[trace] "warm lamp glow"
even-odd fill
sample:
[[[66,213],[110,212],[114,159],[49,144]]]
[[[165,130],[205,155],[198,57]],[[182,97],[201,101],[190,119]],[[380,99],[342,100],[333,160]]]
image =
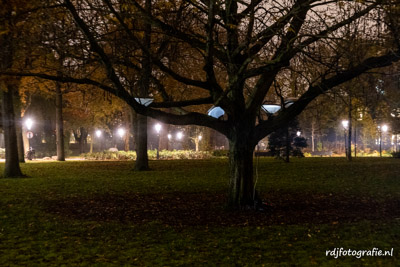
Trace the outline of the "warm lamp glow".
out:
[[[349,122],[348,120],[344,120],[342,121],[342,125],[346,130],[348,128]]]
[[[125,133],[125,129],[121,128],[120,127],[117,131],[118,135],[122,138],[123,137]]]
[[[157,133],[158,135],[160,132],[162,127],[161,124],[158,123],[154,126]]]
[[[30,131],[33,125],[33,120],[29,118],[27,120],[26,118],[25,124],[28,130]]]

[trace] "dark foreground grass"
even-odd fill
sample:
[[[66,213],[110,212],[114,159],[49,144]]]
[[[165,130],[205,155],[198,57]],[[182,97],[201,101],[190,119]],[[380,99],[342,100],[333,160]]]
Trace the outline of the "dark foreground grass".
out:
[[[400,161],[396,159],[357,159],[350,164],[343,159],[295,159],[290,165],[271,159],[261,159],[258,165],[257,188],[269,205],[267,213],[244,212],[238,213],[227,211],[224,207],[225,191],[228,186],[228,173],[226,160],[179,161],[167,161],[151,162],[152,172],[132,172],[132,162],[96,162],[28,163],[21,166],[29,178],[15,179],[0,179],[0,266],[16,265],[21,266],[75,266],[133,265],[146,266],[206,265],[241,266],[290,266],[294,265],[339,266],[399,266],[400,257]],[[394,249],[394,257],[343,257],[336,259],[326,256],[326,250],[340,248],[358,250],[367,250],[375,247],[384,250]]]

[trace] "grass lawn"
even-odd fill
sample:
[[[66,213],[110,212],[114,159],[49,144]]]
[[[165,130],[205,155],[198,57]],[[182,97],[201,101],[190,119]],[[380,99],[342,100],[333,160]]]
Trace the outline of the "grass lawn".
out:
[[[28,163],[21,165],[23,171],[30,178],[12,179],[0,179],[0,266],[52,266],[105,266],[139,266],[213,265],[221,266],[308,266],[312,265],[321,266],[399,266],[400,259],[400,160],[391,158],[359,158],[350,163],[341,158],[306,158],[294,160],[289,164],[273,159],[259,159],[257,187],[269,207],[266,213],[252,211],[232,212],[224,208],[226,190],[228,186],[228,168],[226,160],[150,161],[151,172],[132,172],[133,162],[98,161]],[[360,250],[369,250],[375,248],[394,251],[394,257],[341,257],[337,259],[326,256],[326,250],[337,248]],[[4,162],[0,167],[2,173]]]

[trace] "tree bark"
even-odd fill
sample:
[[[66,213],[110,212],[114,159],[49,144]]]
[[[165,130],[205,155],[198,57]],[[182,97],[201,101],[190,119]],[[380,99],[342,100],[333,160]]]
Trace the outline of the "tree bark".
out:
[[[63,101],[62,96],[61,85],[57,81],[56,86],[56,136],[57,156],[57,160],[60,161],[65,161],[64,138],[63,123],[63,112],[62,107]]]
[[[88,134],[85,128],[84,127],[80,127],[79,130],[79,133],[78,132],[78,131],[74,130],[73,132],[76,142],[77,140],[79,144],[80,154],[85,153],[85,147],[87,143],[87,136]],[[79,135],[78,137],[78,133]]]
[[[2,109],[5,144],[5,162],[4,177],[19,177],[23,176],[19,165],[18,148],[16,130],[15,116],[13,102],[13,85],[7,85],[7,90],[3,90],[3,96],[2,100],[3,104]]]
[[[255,191],[253,177],[253,156],[255,145],[253,145],[253,139],[249,133],[249,129],[243,128],[246,130],[240,131],[235,131],[233,135],[229,139],[229,152],[230,174],[230,186],[229,199],[228,203],[230,207],[235,209],[250,208],[254,208],[255,195]]]
[[[286,149],[285,162],[288,163],[290,162],[290,150],[291,144],[289,143],[291,143],[289,131],[289,126],[290,125],[286,126],[286,141],[285,139],[286,143],[285,148]]]
[[[311,127],[311,138],[312,150],[310,151],[315,152],[315,125],[313,121],[311,124],[312,129]]]
[[[136,145],[136,150],[137,158],[134,169],[138,171],[143,171],[149,169],[148,161],[147,148],[147,117],[137,114],[137,122]],[[151,71],[151,60],[150,55],[147,55],[143,50],[142,70],[142,74],[141,83],[139,88],[141,97],[147,97],[149,92]],[[144,39],[143,37],[144,45],[149,49],[151,45],[151,25],[148,21],[145,25],[144,34]],[[151,14],[151,0],[145,0],[145,9],[148,14]]]
[[[351,94],[349,91],[349,103],[348,120],[348,134],[347,139],[348,137],[347,144],[347,153],[346,158],[347,156],[348,161],[352,161],[352,153],[351,149],[352,137],[352,100]]]
[[[142,115],[137,114],[137,130],[135,139],[136,143],[136,151],[137,157],[135,165],[135,170],[140,171],[148,170],[149,168],[148,162],[147,147],[147,117]]]
[[[19,162],[21,163],[25,163],[25,153],[23,135],[22,125],[22,121],[21,114],[20,106],[19,104],[14,108],[16,108],[15,113],[16,132],[17,138],[18,154]]]
[[[96,132],[92,131],[90,141],[90,146],[89,153],[93,153],[93,146],[95,133]]]

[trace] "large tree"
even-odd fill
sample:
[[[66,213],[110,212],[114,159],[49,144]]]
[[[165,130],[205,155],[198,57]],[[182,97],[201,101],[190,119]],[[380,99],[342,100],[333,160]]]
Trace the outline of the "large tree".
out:
[[[16,118],[16,114],[14,104],[16,101],[14,100],[21,79],[0,75],[0,91],[2,95],[2,114],[6,153],[5,157],[6,159],[4,173],[4,177],[18,177],[23,176],[19,166],[19,159],[23,160],[23,153],[19,156],[18,145],[18,138],[17,133],[17,128],[21,129],[20,122],[20,118]],[[21,31],[21,26],[17,25],[21,22],[21,14],[25,11],[17,6],[24,3],[23,1],[18,1],[11,3],[8,1],[0,1],[0,71],[4,72],[9,70],[14,66],[19,63],[18,58],[18,32]],[[19,145],[20,149],[23,147],[22,142]],[[18,133],[22,138],[21,131],[18,131]]]
[[[59,0],[75,23],[80,36],[71,36],[71,43],[81,42],[84,48],[80,55],[73,53],[69,56],[85,61],[89,65],[102,66],[106,79],[96,79],[88,75],[58,76],[54,73],[18,73],[22,75],[34,75],[63,82],[71,82],[94,85],[123,99],[139,114],[152,117],[162,122],[180,125],[189,124],[209,127],[225,135],[229,140],[230,183],[229,203],[233,208],[253,205],[256,196],[253,179],[253,151],[258,141],[277,129],[285,126],[304,109],[314,99],[325,92],[372,69],[387,66],[398,60],[400,56],[397,3],[393,1],[332,1],[300,0],[270,1],[258,0],[192,1],[188,0],[154,1],[151,13],[143,1],[135,0],[130,1],[90,0],[79,1]],[[376,43],[375,53],[367,53],[362,57],[350,60],[344,60],[347,56],[338,46],[337,40],[347,38],[349,28],[354,29],[363,28],[358,33]],[[151,92],[155,101],[148,107],[136,99],[141,96],[133,89],[135,82],[130,80],[127,69],[134,69],[150,75],[148,81]],[[221,107],[226,114],[221,120],[190,109],[195,105],[205,105],[205,110],[213,105]],[[260,116],[261,107],[266,100],[275,100],[281,107],[278,113]],[[163,79],[167,77],[176,81],[187,90],[183,96],[176,95],[176,88],[168,88]],[[150,22],[154,41],[149,48],[149,40],[145,38],[146,30],[136,25],[148,25]],[[202,71],[198,73],[189,72],[183,64],[197,64]],[[174,48],[178,50],[179,58],[167,52]],[[282,77],[295,77],[297,79],[282,83]],[[116,48],[116,37],[125,41]],[[142,53],[136,53],[123,47],[133,47]],[[296,99],[290,105],[287,101],[289,97]],[[148,73],[148,64],[152,65],[153,71]],[[281,87],[278,93],[277,84]]]

